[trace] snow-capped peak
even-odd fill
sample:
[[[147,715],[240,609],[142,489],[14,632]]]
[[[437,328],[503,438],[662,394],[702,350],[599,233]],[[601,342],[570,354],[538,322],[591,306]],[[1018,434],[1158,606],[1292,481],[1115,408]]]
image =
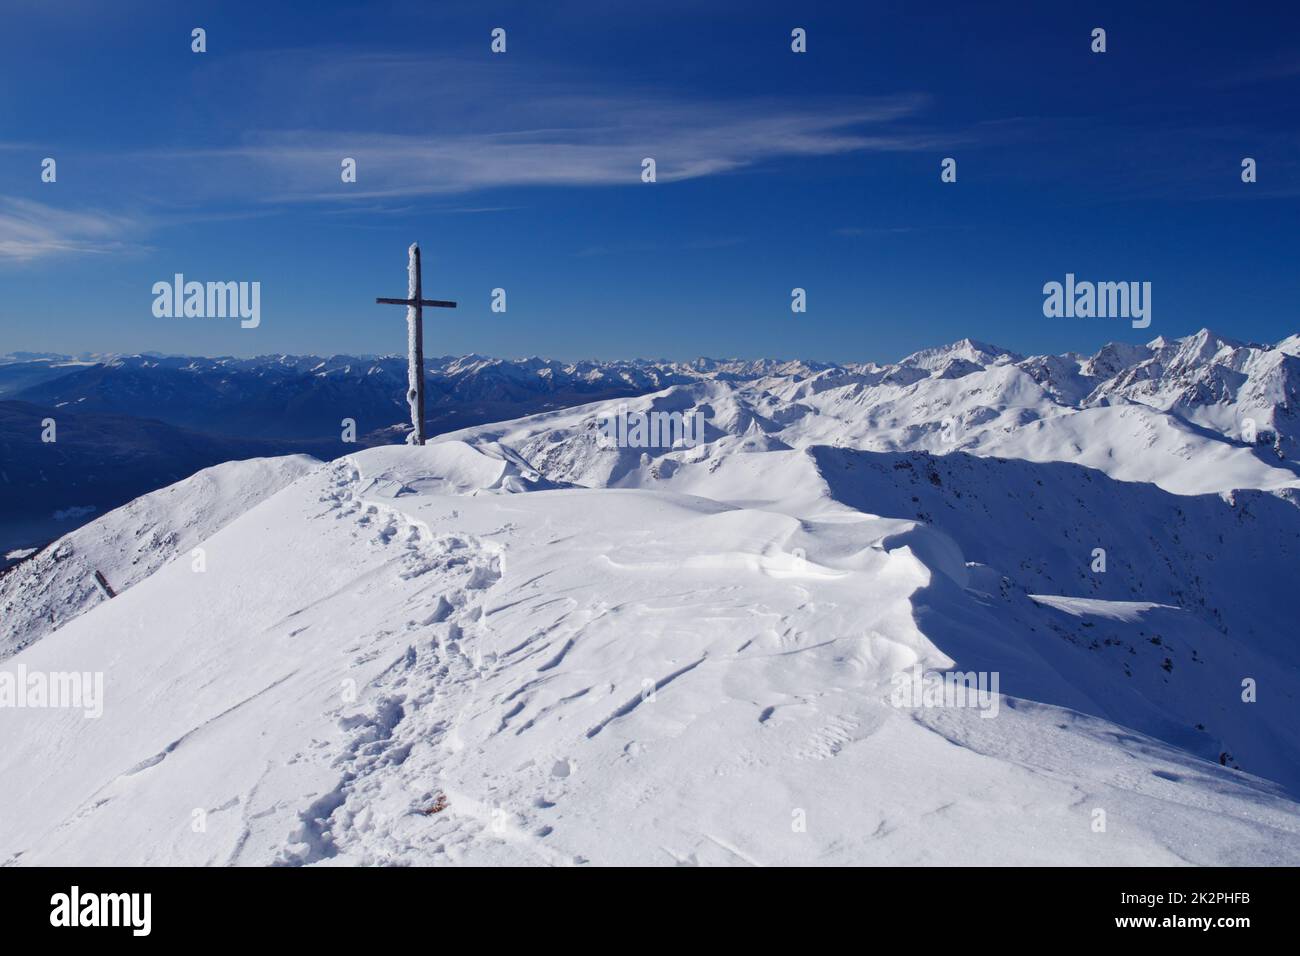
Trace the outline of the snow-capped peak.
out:
[[[961,360],[980,367],[1020,361],[1023,357],[1008,350],[969,338],[964,338],[948,345],[922,350],[911,354],[900,361],[899,365],[935,370],[943,369],[951,360]]]

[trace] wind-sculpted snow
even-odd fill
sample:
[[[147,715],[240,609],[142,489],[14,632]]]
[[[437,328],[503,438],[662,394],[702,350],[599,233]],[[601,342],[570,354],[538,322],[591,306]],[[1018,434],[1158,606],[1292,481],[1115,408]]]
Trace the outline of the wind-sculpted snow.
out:
[[[460,495],[493,492],[512,493],[563,487],[544,478],[516,453],[502,446],[483,443],[473,447],[462,442],[446,441],[409,451],[396,446],[376,448],[367,457],[366,491],[373,488],[394,496],[405,494],[435,494]],[[414,474],[412,468],[418,462],[422,468]]]
[[[1300,664],[1300,647],[1288,635],[1293,614],[1284,600],[1246,600],[1250,594],[1283,595],[1300,586],[1300,509],[1294,501],[1263,492],[1241,490],[1231,495],[1177,496],[1150,485],[1115,481],[1089,468],[1058,463],[1044,465],[967,455],[883,454],[821,446],[808,451],[834,500],[885,516],[913,519],[942,530],[956,540],[967,560],[996,567],[1032,593],[1067,594],[1113,601],[1145,600],[1177,606],[1202,619],[1206,626],[1256,645],[1271,644],[1292,669]],[[1092,571],[1098,548],[1105,550],[1105,572]]]
[[[814,444],[800,451],[764,451],[774,433],[792,437],[803,418],[747,417],[732,395],[714,386],[694,394],[712,412],[712,441],[695,449],[649,452],[605,448],[590,440],[583,421],[599,411],[585,408],[479,430],[496,441],[514,442],[543,472],[586,484],[661,489],[703,495],[802,514],[824,510],[832,501],[868,513],[920,523],[907,539],[929,567],[956,582],[956,599],[937,603],[932,595],[916,599],[926,635],[955,660],[978,660],[977,670],[997,669],[1032,647],[1041,667],[1009,693],[1104,715],[1212,759],[1231,758],[1300,792],[1300,743],[1290,715],[1300,711],[1300,659],[1286,596],[1300,588],[1300,511],[1295,494],[1244,490],[1225,495],[1173,495],[1152,484],[1119,481],[1080,465],[983,458],[968,454],[880,453]],[[1051,601],[1033,602],[1029,594],[1101,599],[1102,604],[1148,602],[1145,613],[1116,623],[1104,611],[1062,615]],[[1275,694],[1270,701],[1242,705],[1242,681],[1267,675]],[[684,392],[678,388],[638,403],[643,410],[681,407]],[[1000,596],[993,621],[964,594],[968,587]],[[1085,687],[1056,673],[1072,669],[1094,672]],[[993,638],[1010,620],[1010,642],[992,656]],[[1168,420],[1147,408],[1128,406],[1136,414]]]
[[[1077,465],[1041,465],[968,456],[893,455],[817,447],[810,451],[835,500],[889,517],[913,517],[921,528],[895,541],[938,532],[957,546],[966,564],[926,562],[944,575],[915,597],[918,624],[929,639],[968,670],[1001,669],[1004,693],[1093,713],[1175,744],[1211,760],[1228,753],[1236,763],[1300,793],[1300,653],[1285,596],[1300,588],[1300,506],[1263,492],[1239,492],[1231,498],[1173,496],[1150,485],[1120,483]],[[1243,705],[1242,682],[1247,679],[1270,686],[1269,698]],[[1000,647],[992,637],[1001,630],[1013,634],[1013,645]],[[1100,548],[1105,570],[1096,571]]]
[[[1226,500],[1179,497],[1077,467],[857,450],[773,441],[801,415],[773,406],[755,415],[722,383],[707,384],[717,421],[704,444],[663,454],[587,448],[581,416],[549,415],[426,446],[371,448],[304,475],[205,537],[206,571],[177,559],[5,662],[37,673],[71,669],[105,673],[103,717],[56,709],[0,709],[0,860],[15,863],[354,864],[1199,863],[1300,864],[1300,809],[1295,802],[1295,659],[1270,612],[1232,599],[1232,581],[1295,589],[1285,552],[1292,503],[1265,493]],[[995,675],[1001,684],[966,706],[897,698],[898,676],[917,671]],[[1086,580],[1095,535],[1112,535],[1105,582]],[[1220,554],[1237,578],[1179,584],[1179,564],[1217,572]],[[1241,704],[1240,676],[1259,679],[1260,704]]]

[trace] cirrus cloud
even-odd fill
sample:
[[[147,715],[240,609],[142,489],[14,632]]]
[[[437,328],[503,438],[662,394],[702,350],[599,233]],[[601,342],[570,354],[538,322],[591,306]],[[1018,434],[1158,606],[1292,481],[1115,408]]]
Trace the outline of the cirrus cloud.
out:
[[[86,210],[69,211],[35,201],[8,197],[0,197],[0,260],[23,262],[64,254],[107,254],[139,247],[127,238],[137,230],[138,224],[132,219],[118,215]]]

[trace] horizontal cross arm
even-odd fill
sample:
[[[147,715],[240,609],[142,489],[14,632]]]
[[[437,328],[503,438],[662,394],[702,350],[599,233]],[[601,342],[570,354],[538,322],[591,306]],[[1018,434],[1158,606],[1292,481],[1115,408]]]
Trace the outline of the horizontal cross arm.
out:
[[[387,304],[394,304],[410,306],[418,305],[422,306],[448,308],[457,308],[457,303],[453,301],[420,299],[418,301],[413,299],[385,298],[376,298],[376,303]]]

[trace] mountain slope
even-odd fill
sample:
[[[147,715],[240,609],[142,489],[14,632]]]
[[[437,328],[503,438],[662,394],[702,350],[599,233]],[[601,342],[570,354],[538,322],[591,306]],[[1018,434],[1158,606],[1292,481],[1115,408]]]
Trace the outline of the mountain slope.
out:
[[[9,563],[3,558],[10,549],[42,546],[88,521],[140,496],[222,462],[285,454],[286,449],[280,444],[235,437],[220,437],[173,427],[159,421],[36,406],[16,401],[0,401],[0,536],[0,570]],[[55,421],[54,442],[44,441],[47,418]],[[313,443],[304,442],[305,450],[318,450]]]
[[[49,547],[0,576],[0,662],[106,599],[94,583],[94,572],[100,571],[118,595],[179,555],[186,555],[221,527],[320,464],[306,455],[267,459],[255,459],[218,464],[156,492],[142,496],[63,537]]]
[[[12,863],[588,863],[729,864],[802,863],[1300,863],[1300,808],[1274,784],[1197,756],[1191,727],[1172,745],[1105,719],[1115,711],[1171,734],[1193,692],[1224,693],[1207,677],[1156,695],[1163,672],[1139,636],[1179,621],[1153,602],[1029,597],[1005,559],[972,565],[959,542],[969,532],[850,506],[837,467],[873,498],[892,483],[902,503],[921,485],[893,463],[955,467],[961,462],[815,449],[735,453],[676,472],[682,489],[548,487],[508,448],[451,441],[422,448],[376,447],[307,474],[207,537],[204,575],[179,559],[19,653],[6,664],[44,673],[70,667],[106,675],[103,717],[88,720],[75,710],[7,709],[0,764],[0,857]],[[989,668],[1002,674],[1002,691],[979,706],[917,706],[895,699],[898,674]],[[1132,647],[1143,694],[1125,692],[1107,652],[1080,649],[1061,632],[1086,617]],[[1175,678],[1197,669],[1191,652],[1207,654],[1207,674],[1234,660],[1209,645],[1225,638],[1197,622],[1175,641]],[[1295,731],[1274,706],[1251,714],[1265,732],[1254,756],[1294,754]],[[1018,465],[1072,494],[1076,472]],[[1030,569],[1029,584],[1056,583],[1055,570]]]

